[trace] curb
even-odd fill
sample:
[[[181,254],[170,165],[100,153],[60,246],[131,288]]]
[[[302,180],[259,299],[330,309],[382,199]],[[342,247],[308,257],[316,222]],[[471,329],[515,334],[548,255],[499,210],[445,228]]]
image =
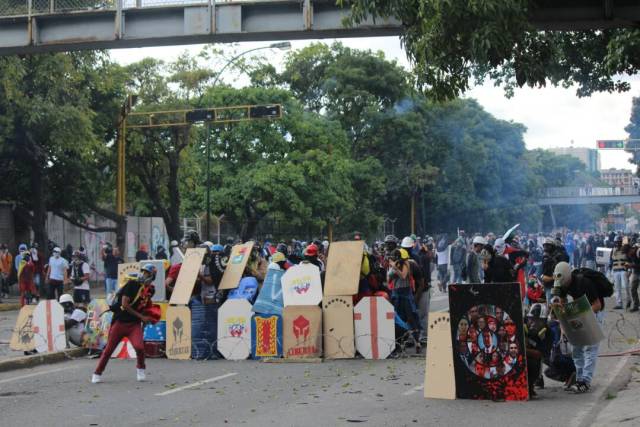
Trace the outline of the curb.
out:
[[[21,306],[19,303],[0,303],[0,312],[7,311],[9,311],[20,310]]]
[[[598,393],[597,398],[593,405],[581,414],[582,416],[577,419],[572,420],[568,427],[587,427],[592,425],[597,419],[599,415],[605,408],[611,404],[615,404],[615,400],[608,400],[607,395],[612,394],[616,394],[626,387],[631,378],[630,368],[634,362],[632,356],[624,356],[619,363],[619,369],[602,390]]]
[[[77,357],[82,357],[88,353],[88,349],[84,348],[76,348],[72,349],[55,352],[46,353],[14,358],[2,361],[0,361],[0,372],[5,372],[20,369],[32,368],[37,366],[62,362]]]

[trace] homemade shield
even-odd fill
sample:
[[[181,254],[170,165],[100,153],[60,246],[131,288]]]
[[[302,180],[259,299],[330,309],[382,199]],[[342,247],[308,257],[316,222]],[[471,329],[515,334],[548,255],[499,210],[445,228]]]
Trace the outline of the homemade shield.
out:
[[[153,283],[155,288],[155,293],[152,299],[154,301],[166,301],[166,296],[164,283],[165,281],[165,272],[163,260],[149,260],[140,262],[140,267],[146,264],[150,263],[156,267],[156,275],[155,279]]]
[[[61,305],[55,300],[42,300],[36,307],[33,313],[33,317],[32,328],[34,336],[35,349],[40,353],[64,350],[66,347],[66,334],[64,322],[64,311]]]
[[[428,342],[426,356],[426,367],[425,372],[424,395],[425,398],[449,399],[456,399],[454,367],[453,366],[453,354],[451,336],[450,318],[449,313],[444,313],[434,312],[430,314],[428,329]]]
[[[316,305],[320,303],[322,299],[322,288],[319,268],[311,263],[302,263],[288,269],[281,279],[283,299],[285,307],[293,305],[303,306],[306,305]]]
[[[138,274],[140,271],[140,263],[124,263],[122,264],[118,264],[118,288],[123,287],[126,283],[128,279],[129,274]]]
[[[191,355],[191,312],[187,306],[170,306],[167,310],[166,319],[167,317],[166,350],[166,354],[169,359],[179,359],[183,360],[190,359]]]
[[[219,290],[233,289],[238,287],[240,280],[248,262],[254,245],[254,241],[250,241],[243,244],[234,246],[225,269],[219,288]]]
[[[202,260],[206,253],[206,248],[189,248],[186,251],[182,266],[179,273],[174,290],[171,296],[170,305],[186,305],[189,301],[202,264]]]
[[[109,310],[109,306],[105,299],[95,299],[90,302],[87,311],[87,320],[85,324],[85,332],[83,336],[83,346],[90,349],[97,350],[101,350],[106,346],[113,313]]]
[[[451,321],[450,328],[453,350],[457,398],[499,400],[528,400],[528,390],[525,341],[519,283],[508,283],[504,284],[489,284],[449,285],[449,302]]]
[[[354,319],[355,325],[356,347],[357,351],[366,359],[384,359],[389,356],[395,347],[395,323],[394,325],[395,312],[393,307],[384,297],[365,297],[354,307]]]
[[[218,310],[218,316],[217,347],[219,352],[228,360],[243,360],[249,357],[251,349],[251,326],[252,308],[250,303],[244,299],[227,300]]]
[[[358,291],[359,280],[364,249],[364,241],[347,241],[345,242],[336,242],[330,244],[326,269],[324,295],[355,295]]]
[[[354,332],[353,309],[353,300],[351,295],[346,296],[328,296],[324,298],[322,303],[323,311],[324,349],[325,358],[330,359],[354,358],[355,354]]]
[[[15,327],[12,333],[10,343],[10,349],[16,351],[31,351],[35,349],[34,335],[32,327],[33,323],[33,313],[35,309],[35,305],[25,305],[20,310]]]
[[[274,314],[270,315],[255,314],[252,319],[252,327],[251,331],[252,335],[252,358],[257,359],[272,357],[282,357],[283,342],[282,317]]]
[[[602,330],[593,312],[590,303],[584,294],[583,296],[569,303],[564,304],[563,308],[554,307],[553,310],[561,325],[564,333],[567,337],[570,343],[575,346],[588,346],[597,344],[605,338]]]
[[[285,357],[294,359],[315,358],[322,356],[322,309],[314,304],[313,306],[286,306],[283,311],[283,321],[284,349]]]

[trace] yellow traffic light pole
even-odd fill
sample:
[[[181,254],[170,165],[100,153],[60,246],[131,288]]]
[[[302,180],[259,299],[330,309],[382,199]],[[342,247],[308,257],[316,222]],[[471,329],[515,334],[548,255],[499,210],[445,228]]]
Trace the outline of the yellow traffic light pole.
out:
[[[126,216],[126,128],[135,129],[177,127],[184,127],[200,121],[218,123],[232,123],[264,119],[270,120],[282,118],[282,108],[281,104],[261,105],[247,105],[198,109],[189,109],[139,112],[130,112],[137,101],[137,95],[129,95],[121,110],[119,124],[117,155],[118,164],[116,190],[116,210],[118,215]]]

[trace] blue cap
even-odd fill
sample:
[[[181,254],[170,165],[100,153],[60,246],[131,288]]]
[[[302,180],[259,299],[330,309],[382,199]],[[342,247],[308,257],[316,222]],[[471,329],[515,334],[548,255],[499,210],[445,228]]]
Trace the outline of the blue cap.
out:
[[[25,245],[24,243],[19,245],[19,251],[26,251],[28,249],[26,243]]]
[[[218,244],[215,244],[210,247],[210,248],[212,252],[220,252],[224,251],[224,247],[222,245]]]

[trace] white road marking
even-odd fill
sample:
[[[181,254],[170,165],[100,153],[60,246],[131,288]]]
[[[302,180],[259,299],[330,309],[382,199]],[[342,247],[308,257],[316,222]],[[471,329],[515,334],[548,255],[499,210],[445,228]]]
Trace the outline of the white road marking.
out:
[[[14,377],[0,380],[0,384],[5,383],[16,381],[41,375],[49,374],[58,372],[66,370],[73,369],[77,368],[77,366],[71,366],[67,367],[59,368],[47,370],[24,375]]]
[[[409,396],[418,392],[424,389],[424,385],[419,385],[403,393],[404,396]]]
[[[191,388],[195,387],[212,382],[218,381],[223,379],[237,375],[237,373],[233,372],[224,375],[204,380],[173,389],[167,390],[167,391],[155,394],[157,396],[165,396]]]
[[[583,409],[576,414],[567,427],[580,427],[585,421],[586,417],[590,415],[591,411],[601,400],[601,398],[605,392],[610,386],[612,382],[616,379],[622,369],[625,365],[630,356],[626,356],[621,359],[615,367],[612,373],[607,375],[608,379],[604,384],[597,384],[601,392],[592,394],[592,399],[587,405],[583,405]]]

